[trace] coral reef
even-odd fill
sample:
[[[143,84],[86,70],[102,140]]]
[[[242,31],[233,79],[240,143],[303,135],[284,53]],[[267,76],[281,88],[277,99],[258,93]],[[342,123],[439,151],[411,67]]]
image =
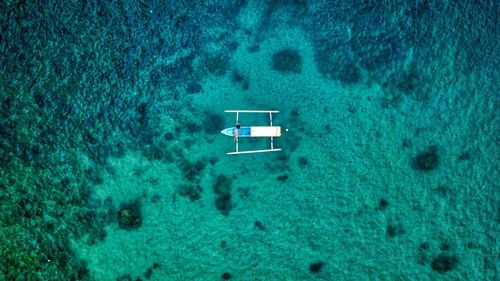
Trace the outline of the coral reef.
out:
[[[439,273],[444,273],[453,269],[457,266],[458,261],[457,257],[452,255],[446,254],[439,254],[436,258],[432,260],[431,266],[433,270]]]
[[[302,58],[298,51],[293,49],[284,49],[273,54],[272,59],[272,69],[284,73],[301,73],[302,65]]]
[[[434,82],[446,75],[445,83],[459,76],[497,80],[497,39],[498,5],[493,1],[458,2],[416,1],[397,3],[374,1],[305,1],[297,0],[263,1],[255,15],[257,24],[254,29],[242,27],[239,21],[240,11],[250,5],[249,1],[113,1],[44,1],[6,1],[0,5],[1,32],[0,37],[0,280],[93,280],[87,264],[76,255],[71,241],[82,241],[92,248],[109,240],[108,225],[117,224],[121,234],[141,228],[143,222],[141,200],[127,201],[115,206],[114,198],[94,199],[98,190],[114,173],[111,159],[139,155],[142,160],[177,167],[183,181],[169,191],[199,202],[205,177],[214,176],[215,208],[228,217],[238,197],[251,204],[258,194],[249,194],[256,186],[237,186],[231,177],[214,171],[227,163],[225,159],[203,155],[187,159],[185,150],[200,147],[196,137],[202,135],[212,137],[226,123],[222,114],[194,110],[194,101],[210,90],[209,80],[226,79],[247,95],[256,93],[264,86],[245,65],[233,65],[242,54],[254,57],[267,55],[276,77],[287,78],[304,73],[308,57],[307,48],[294,49],[285,44],[273,47],[269,55],[265,39],[278,26],[298,27],[310,41],[316,67],[323,76],[349,86],[374,83],[381,86],[380,105],[388,111],[415,99],[422,106],[429,105],[439,89]],[[263,166],[275,175],[269,179],[280,188],[289,185],[295,165],[303,172],[317,164],[315,159],[293,154],[310,133],[299,110],[295,107],[287,116],[292,130],[283,141],[292,155],[283,154]],[[432,246],[424,241],[418,249],[423,264],[440,274],[465,268],[458,262],[466,259],[450,250],[449,244],[443,244],[431,253]],[[438,146],[429,146],[410,159],[410,167],[429,176],[446,163]],[[460,169],[481,158],[477,144],[471,144],[452,155]],[[154,264],[138,273],[121,275],[117,280],[163,279],[155,273],[159,265]],[[402,222],[389,222],[385,229],[389,244],[405,233]],[[439,198],[456,198],[451,184],[433,183]],[[378,203],[376,215],[388,215],[397,204],[382,198]],[[496,273],[495,260],[487,256],[483,258],[485,279]],[[310,272],[324,274],[325,261],[318,261],[309,265]],[[229,235],[220,245],[227,253],[236,244]],[[406,138],[401,145],[408,153],[419,143]],[[269,234],[261,221],[254,221],[253,229],[262,230],[259,235]],[[453,66],[449,73],[439,73],[438,68],[444,61]],[[161,205],[159,192],[143,204]],[[500,210],[495,202],[492,220],[497,223],[500,219]],[[219,270],[216,278],[229,279],[235,274]],[[161,179],[150,177],[147,183],[158,188]],[[132,174],[138,178],[148,173],[139,167]],[[491,253],[489,247],[477,246],[478,251]],[[177,139],[187,132],[191,137]],[[344,170],[355,170],[352,165]]]
[[[229,214],[233,207],[231,192],[231,188],[232,180],[224,175],[219,175],[216,179],[213,185],[213,190],[217,197],[215,203],[216,208],[225,216],[229,215]]]
[[[322,269],[324,267],[324,263],[323,261],[320,261],[310,264],[309,268],[310,272],[315,273],[319,273]]]
[[[437,146],[433,145],[428,147],[425,151],[419,153],[412,159],[411,166],[414,170],[425,171],[429,171],[433,170],[438,167],[439,161],[439,156],[437,152]]]
[[[178,187],[178,191],[179,195],[187,197],[192,201],[195,201],[201,198],[201,194],[203,190],[201,186],[196,184],[185,184]]]
[[[405,231],[401,223],[394,223],[396,224],[391,223],[389,224],[388,225],[386,231],[388,236],[391,238],[392,238],[403,235],[405,232]]]
[[[131,230],[138,229],[142,225],[143,221],[142,217],[141,204],[139,200],[134,201],[129,203],[123,203],[120,205],[120,209],[117,214],[118,225],[122,229],[127,230]]]

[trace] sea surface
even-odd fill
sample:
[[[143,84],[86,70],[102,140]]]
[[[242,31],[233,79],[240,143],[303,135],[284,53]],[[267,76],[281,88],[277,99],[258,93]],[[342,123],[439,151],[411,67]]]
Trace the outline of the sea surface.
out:
[[[87,280],[100,281],[239,280],[243,281],[318,280],[384,281],[389,280],[500,280],[500,150],[499,1],[274,0],[196,1],[5,1],[0,2],[0,280]],[[219,132],[227,127],[270,126],[269,113],[231,113],[224,110],[273,110],[272,125],[281,127],[282,136],[273,138],[273,147],[282,151],[236,155],[225,154],[236,150],[236,140]],[[271,138],[238,138],[238,151],[271,149]]]

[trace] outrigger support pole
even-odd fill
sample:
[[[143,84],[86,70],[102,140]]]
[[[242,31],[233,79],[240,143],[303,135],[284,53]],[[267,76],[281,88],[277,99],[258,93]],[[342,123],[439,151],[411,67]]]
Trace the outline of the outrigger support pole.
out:
[[[269,112],[270,120],[270,124],[271,128],[273,126],[272,121],[272,112]],[[271,137],[271,149],[274,149],[273,142],[273,137]]]

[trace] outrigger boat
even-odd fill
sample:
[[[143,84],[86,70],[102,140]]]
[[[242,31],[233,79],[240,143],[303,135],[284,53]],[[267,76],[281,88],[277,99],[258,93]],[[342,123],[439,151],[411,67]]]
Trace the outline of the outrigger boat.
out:
[[[236,150],[233,152],[228,152],[227,155],[244,154],[255,153],[268,152],[281,151],[281,148],[274,148],[274,140],[273,138],[281,136],[281,126],[273,126],[272,121],[272,113],[279,113],[279,111],[273,110],[226,110],[223,112],[230,113],[236,113],[236,123],[238,127],[232,127],[221,130],[221,133],[227,136],[230,136],[234,138],[236,146]],[[247,137],[270,137],[270,149],[240,151],[238,145],[238,138],[244,138]],[[270,122],[270,126],[246,126],[248,127],[239,126],[239,113],[265,113],[269,114]]]

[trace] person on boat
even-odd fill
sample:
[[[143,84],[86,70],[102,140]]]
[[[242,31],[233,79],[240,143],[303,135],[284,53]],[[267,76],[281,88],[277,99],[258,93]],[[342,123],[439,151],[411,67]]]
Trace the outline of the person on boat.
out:
[[[233,131],[234,140],[237,141],[238,141],[239,129],[240,131],[241,125],[238,123],[237,122],[235,129]]]

